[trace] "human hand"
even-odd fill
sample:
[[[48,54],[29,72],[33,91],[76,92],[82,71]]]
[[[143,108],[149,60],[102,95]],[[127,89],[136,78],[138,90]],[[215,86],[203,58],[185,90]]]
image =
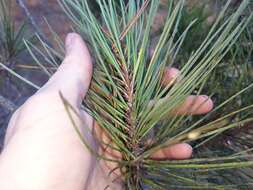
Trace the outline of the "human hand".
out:
[[[85,112],[81,110],[81,103],[88,90],[92,75],[92,65],[90,56],[87,48],[79,35],[75,34],[69,34],[66,40],[66,57],[59,69],[43,87],[34,95],[25,102],[15,113],[11,119],[6,135],[4,148],[0,158],[0,189],[7,190],[52,190],[59,189],[64,190],[103,189],[110,184],[111,189],[120,189],[120,184],[112,184],[111,180],[108,176],[110,168],[104,166],[104,162],[98,165],[94,156],[84,147],[71,122],[59,94],[60,91],[66,100],[72,105],[75,110],[82,118],[78,117],[74,117],[75,122],[82,134],[96,150],[96,146],[94,141],[87,131],[92,130],[94,123],[93,119]],[[179,144],[159,151],[152,155],[152,158],[157,159],[165,158],[170,159],[184,159],[190,157],[192,153],[191,147],[186,144]],[[191,105],[194,98],[194,106],[198,107],[199,105],[204,104],[198,109],[197,114],[205,113],[212,109],[212,102],[203,97],[189,97],[183,105],[177,110],[182,114],[188,113],[187,106]],[[171,80],[174,76],[177,70],[173,69],[168,69],[165,75],[165,82]],[[104,133],[100,128],[98,136]]]

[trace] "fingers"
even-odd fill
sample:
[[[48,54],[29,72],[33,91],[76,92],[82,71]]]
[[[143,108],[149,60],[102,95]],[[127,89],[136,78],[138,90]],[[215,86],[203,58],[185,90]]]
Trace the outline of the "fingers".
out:
[[[163,78],[162,83],[164,86],[171,85],[173,84],[179,75],[179,70],[175,68],[165,68],[164,74]]]
[[[95,121],[93,127],[93,132],[95,140],[96,140],[99,145],[100,149],[100,154],[104,156],[108,159],[117,160],[122,160],[122,155],[119,151],[114,149],[115,145],[112,141],[110,137],[104,128],[103,130]],[[119,167],[118,169],[118,164],[115,162],[104,161],[104,166],[110,171],[115,170],[111,173],[115,176],[113,177],[119,177],[121,176],[121,172]]]
[[[59,90],[69,102],[75,104],[80,104],[87,92],[91,81],[92,75],[92,63],[90,55],[87,47],[79,34],[71,33],[67,36],[65,44],[66,54],[65,58],[63,62],[57,71],[46,84],[39,92],[55,92],[59,93]]]
[[[191,114],[194,115],[204,114],[207,113],[213,109],[213,103],[211,99],[207,96],[203,95],[199,96],[189,96],[182,104],[172,111],[171,112],[172,114],[185,115]],[[164,73],[164,77],[162,83],[164,86],[171,85],[172,85],[179,76],[180,71],[174,68],[166,68]]]
[[[151,159],[186,159],[191,157],[192,153],[192,148],[189,144],[183,143],[179,144],[173,145],[172,146],[165,148],[161,149],[150,156]],[[101,143],[100,146],[102,153],[107,157],[113,159],[122,159],[122,156],[120,152],[106,145],[109,145],[115,147],[115,145],[112,141],[109,136],[104,129],[103,129],[96,123],[94,123],[94,134],[99,142]],[[114,167],[111,167],[110,163],[108,163],[110,167],[108,168],[112,169]]]
[[[191,157],[192,153],[192,147],[189,145],[185,143],[181,143],[183,144],[179,144],[173,145],[171,146],[160,150],[156,152],[152,155],[149,157],[156,160],[168,160],[166,159],[176,160],[187,159]]]
[[[108,133],[103,129],[95,122],[94,123],[93,130],[94,136],[100,145],[101,149],[103,153],[103,154],[112,156],[115,159],[122,159],[122,157],[121,153],[117,150],[112,148],[113,147],[115,147],[115,143],[114,145]]]
[[[204,95],[198,96],[192,96],[194,95],[187,97],[187,99],[179,106],[172,111],[173,114],[182,115],[197,115],[204,114],[210,112],[213,108],[213,102],[209,97]]]

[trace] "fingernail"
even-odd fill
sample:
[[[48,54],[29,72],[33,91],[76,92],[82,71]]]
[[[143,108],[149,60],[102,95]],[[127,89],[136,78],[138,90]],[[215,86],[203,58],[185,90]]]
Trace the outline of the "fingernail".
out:
[[[65,46],[66,52],[66,54],[69,54],[74,46],[75,40],[76,40],[76,36],[75,33],[69,33],[66,38]]]
[[[202,95],[202,97],[206,100],[210,99],[208,98],[210,97],[206,95]]]

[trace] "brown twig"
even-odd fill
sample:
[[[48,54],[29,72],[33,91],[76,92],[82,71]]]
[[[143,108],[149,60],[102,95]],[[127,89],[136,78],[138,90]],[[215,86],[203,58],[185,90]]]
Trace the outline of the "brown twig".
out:
[[[146,0],[143,4],[142,6],[133,18],[122,32],[120,35],[120,41],[122,41],[129,31],[135,24],[138,20],[139,18],[147,7],[149,5],[150,1],[151,0]]]

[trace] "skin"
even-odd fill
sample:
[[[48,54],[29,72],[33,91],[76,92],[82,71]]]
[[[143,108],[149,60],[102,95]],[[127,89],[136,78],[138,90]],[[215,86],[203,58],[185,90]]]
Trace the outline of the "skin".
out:
[[[67,114],[59,94],[60,91],[66,100],[72,105],[81,118],[73,116],[76,123],[85,139],[99,152],[101,152],[100,148],[95,145],[93,137],[89,135],[87,131],[95,126],[97,137],[104,141],[108,138],[98,125],[97,126],[91,117],[80,109],[81,103],[87,92],[91,81],[93,68],[90,55],[84,42],[78,34],[72,33],[66,37],[66,57],[59,69],[43,87],[23,104],[13,115],[10,121],[6,135],[5,140],[4,148],[0,156],[0,189],[5,190],[53,190],[57,189],[64,190],[84,190],[82,189],[97,190],[104,189],[108,184],[111,189],[121,189],[120,179],[118,183],[112,183],[112,177],[107,177],[111,167],[107,167],[105,162],[98,162],[84,146],[74,129],[69,117]],[[179,107],[177,108],[176,112],[182,114],[201,114],[206,113],[212,109],[213,105],[212,101],[205,96],[201,96],[195,97],[191,96]],[[192,153],[192,148],[186,144],[178,144],[159,151],[150,156],[154,159],[185,159],[190,157]],[[167,69],[165,75],[163,83],[167,84],[178,74],[178,70],[174,69]],[[190,111],[189,106],[200,107],[194,112]],[[113,153],[109,151],[105,155],[115,157]]]

